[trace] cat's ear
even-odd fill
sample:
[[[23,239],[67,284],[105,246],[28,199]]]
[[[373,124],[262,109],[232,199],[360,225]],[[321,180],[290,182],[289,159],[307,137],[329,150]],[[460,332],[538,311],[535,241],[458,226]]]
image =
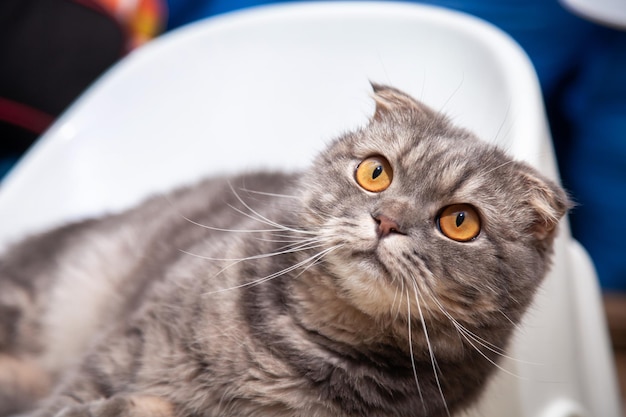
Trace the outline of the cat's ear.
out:
[[[572,203],[563,189],[555,183],[541,177],[533,171],[525,171],[522,175],[522,179],[527,192],[527,202],[533,211],[535,218],[531,227],[531,231],[538,240],[545,240],[553,237],[558,223],[568,210],[572,207]]]
[[[381,121],[386,116],[398,112],[408,112],[413,114],[432,115],[431,109],[401,91],[391,87],[374,83],[371,83],[374,92],[373,96],[376,105],[373,120]]]

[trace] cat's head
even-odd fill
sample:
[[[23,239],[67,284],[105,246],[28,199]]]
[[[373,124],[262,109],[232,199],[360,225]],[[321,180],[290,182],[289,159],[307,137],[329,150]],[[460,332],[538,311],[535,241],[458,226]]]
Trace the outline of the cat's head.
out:
[[[318,232],[328,248],[337,246],[324,256],[323,266],[334,276],[339,293],[365,313],[375,316],[411,314],[445,318],[449,314],[460,322],[478,325],[501,322],[504,313],[514,321],[522,314],[547,270],[557,224],[569,207],[568,198],[562,189],[527,164],[513,160],[495,147],[452,125],[446,118],[398,90],[374,85],[376,110],[368,125],[340,138],[318,157],[303,179],[307,226]]]

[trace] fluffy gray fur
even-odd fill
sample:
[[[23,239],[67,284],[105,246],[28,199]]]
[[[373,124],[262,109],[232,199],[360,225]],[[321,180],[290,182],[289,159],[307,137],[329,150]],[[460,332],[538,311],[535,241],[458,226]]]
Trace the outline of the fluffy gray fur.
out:
[[[0,258],[0,416],[23,413],[31,417],[191,417],[228,416],[319,417],[448,416],[473,403],[480,395],[549,266],[556,225],[570,204],[562,189],[525,164],[512,159],[396,89],[375,85],[376,112],[366,127],[338,138],[301,174],[253,173],[231,178],[215,178],[149,200],[129,211],[62,227],[24,240]],[[442,208],[454,203],[470,203],[479,213],[482,225],[479,235],[466,243],[446,238],[436,220]],[[370,155],[383,155],[393,169],[393,180],[386,190],[376,193],[365,191],[355,180],[355,168]],[[394,224],[381,234],[380,216]]]

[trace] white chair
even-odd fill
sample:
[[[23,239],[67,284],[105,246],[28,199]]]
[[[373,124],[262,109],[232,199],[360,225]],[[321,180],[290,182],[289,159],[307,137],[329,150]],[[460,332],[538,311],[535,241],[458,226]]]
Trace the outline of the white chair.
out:
[[[338,133],[365,123],[373,110],[369,81],[392,84],[451,116],[455,122],[498,144],[555,178],[556,168],[538,84],[528,59],[508,37],[487,24],[461,14],[430,7],[388,3],[320,3],[259,8],[202,21],[159,38],[131,54],[99,80],[38,142],[0,187],[0,246],[27,232],[56,223],[126,207],[149,194],[207,175],[258,167],[298,168],[306,165],[316,151]],[[616,417],[621,416],[614,369],[609,353],[606,330],[593,268],[584,250],[570,236],[566,226],[557,242],[555,266],[517,336],[509,354],[518,360],[506,361],[481,403],[469,414],[487,417]]]

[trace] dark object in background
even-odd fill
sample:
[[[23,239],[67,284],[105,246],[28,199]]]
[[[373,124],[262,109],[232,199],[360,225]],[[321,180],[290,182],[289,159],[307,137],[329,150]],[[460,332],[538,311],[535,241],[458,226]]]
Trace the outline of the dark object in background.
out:
[[[125,32],[116,19],[93,0],[1,0],[0,5],[0,178],[16,158],[23,153],[52,122],[97,77],[125,54],[127,41]]]

